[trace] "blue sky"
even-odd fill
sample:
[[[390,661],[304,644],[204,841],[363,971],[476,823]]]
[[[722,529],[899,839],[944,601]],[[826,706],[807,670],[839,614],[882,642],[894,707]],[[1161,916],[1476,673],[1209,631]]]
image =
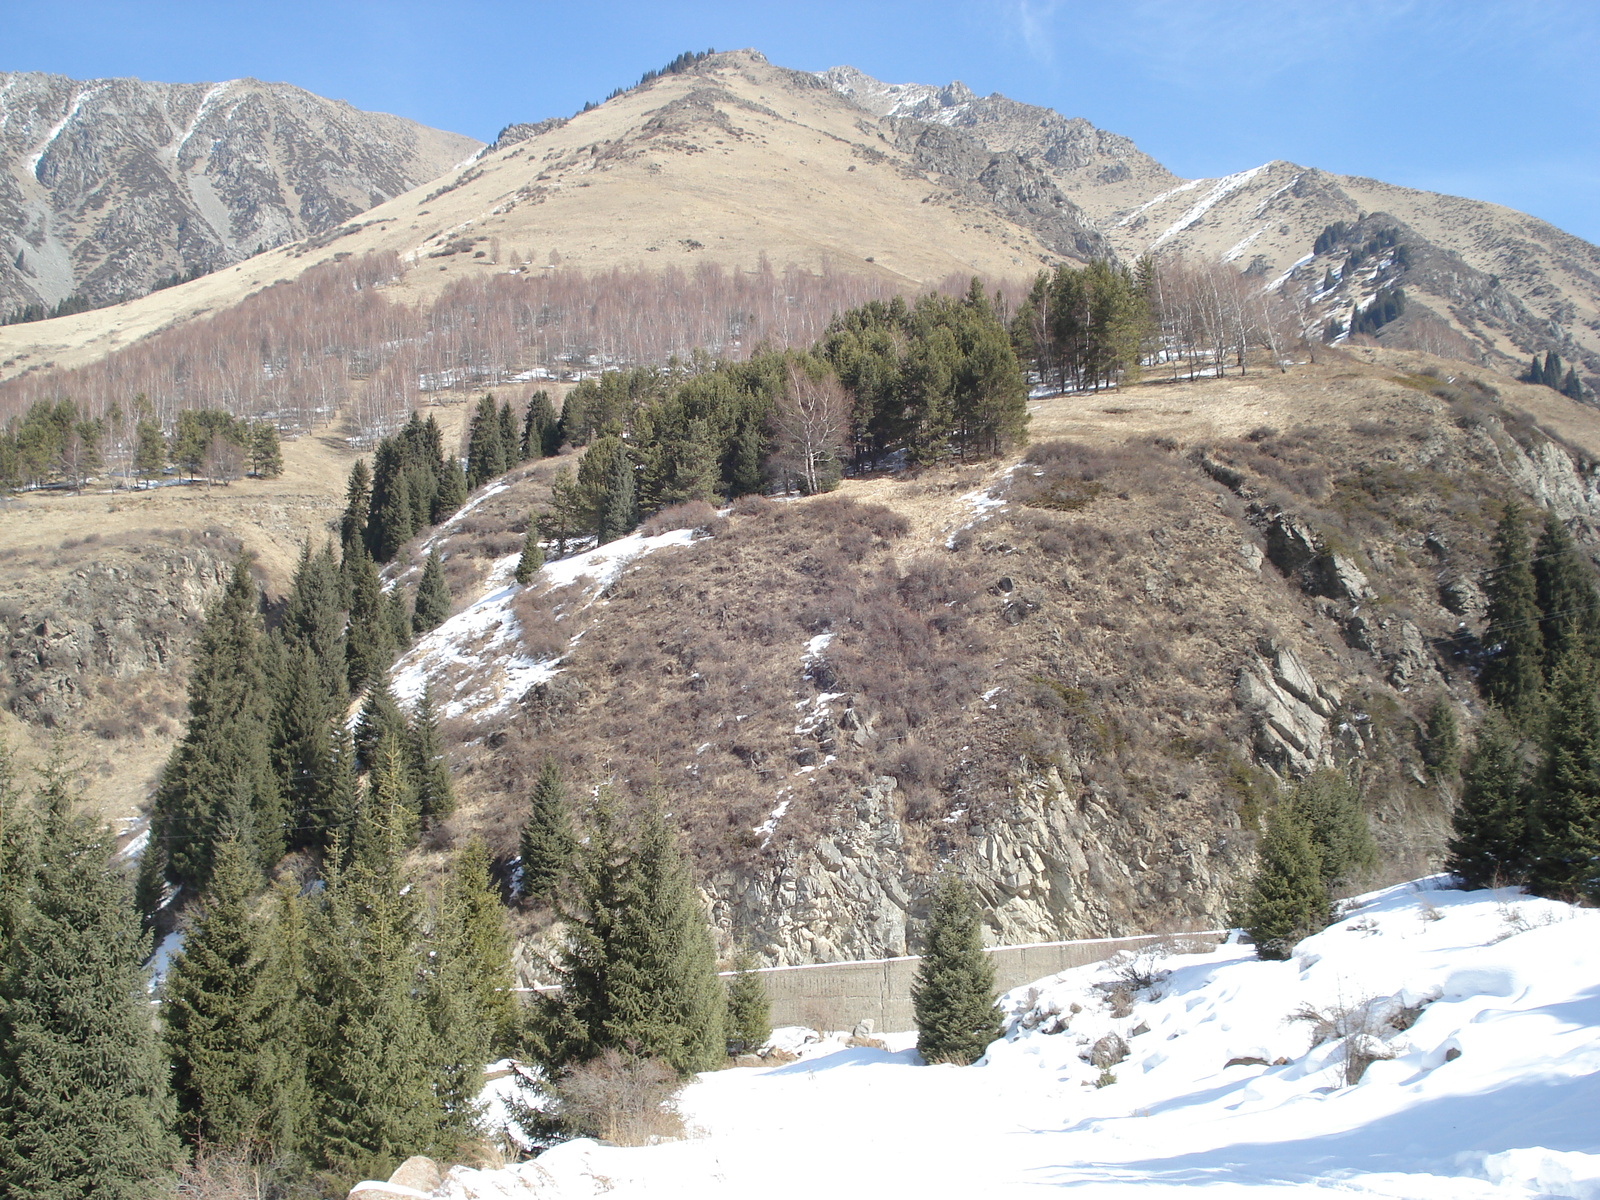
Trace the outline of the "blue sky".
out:
[[[754,46],[780,65],[813,70],[845,62],[890,82],[962,80],[981,94],[996,90],[1120,132],[1182,176],[1219,175],[1275,158],[1504,203],[1600,243],[1600,3],[1554,0],[980,0],[963,3],[638,3],[459,0],[455,3],[276,0],[143,0],[137,3],[0,0],[0,69],[52,71],[81,78],[122,75],[169,81],[207,81],[252,74],[488,140],[506,123],[569,113],[689,48]]]

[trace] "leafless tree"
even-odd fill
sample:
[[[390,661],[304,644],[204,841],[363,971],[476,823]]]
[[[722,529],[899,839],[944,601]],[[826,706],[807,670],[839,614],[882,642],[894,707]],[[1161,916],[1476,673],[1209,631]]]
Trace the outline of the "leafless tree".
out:
[[[836,463],[847,442],[850,429],[851,398],[831,371],[817,379],[798,362],[791,362],[788,368],[786,384],[773,409],[772,419],[777,461],[785,472],[798,481],[803,492],[809,495],[825,490],[830,476],[830,464]]]

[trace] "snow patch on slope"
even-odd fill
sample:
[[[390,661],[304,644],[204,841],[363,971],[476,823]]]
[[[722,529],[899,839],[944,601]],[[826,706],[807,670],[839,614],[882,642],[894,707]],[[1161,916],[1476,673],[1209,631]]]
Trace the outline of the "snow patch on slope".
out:
[[[1176,235],[1200,221],[1209,210],[1262,172],[1268,169],[1269,163],[1215,180],[1211,189],[1151,244],[1153,248],[1159,247]]]
[[[520,553],[497,559],[489,573],[485,595],[420,639],[396,664],[391,675],[391,691],[400,703],[411,705],[427,686],[444,698],[439,710],[444,718],[491,716],[510,707],[532,687],[556,675],[562,656],[534,659],[516,652],[522,630],[511,605],[521,586],[513,581]],[[634,535],[546,564],[527,586],[551,591],[581,582],[589,605],[637,558],[667,546],[688,544],[695,534],[687,529],[651,537]],[[488,488],[474,503],[493,493]],[[583,634],[578,628],[568,644]]]
[[[681,1098],[691,1140],[628,1150],[582,1140],[555,1147],[529,1169],[452,1173],[447,1196],[651,1197],[866,1195],[1032,1197],[1054,1187],[1086,1200],[1194,1196],[1304,1197],[1307,1193],[1431,1200],[1600,1198],[1600,1132],[1593,1121],[1600,1085],[1600,913],[1509,893],[1442,891],[1437,877],[1363,896],[1345,919],[1302,944],[1287,962],[1264,962],[1236,943],[1201,954],[1160,953],[1063,972],[1001,998],[1007,1031],[975,1068],[921,1066],[905,1035],[885,1037],[885,1050],[825,1039],[798,1046],[801,1060],[782,1067],[734,1069],[701,1075]],[[1115,1033],[1127,1054],[1106,1071],[1086,1060],[1096,1042]],[[1308,1011],[1346,1015],[1346,1032],[1315,1044]],[[1374,1061],[1349,1083],[1345,1057],[1353,1049]],[[1371,1017],[1367,1032],[1348,1033],[1352,1012]]]

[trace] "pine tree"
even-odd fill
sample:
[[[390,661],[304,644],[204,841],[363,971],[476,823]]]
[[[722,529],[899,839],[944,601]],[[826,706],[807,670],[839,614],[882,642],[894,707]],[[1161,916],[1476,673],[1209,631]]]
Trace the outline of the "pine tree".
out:
[[[533,393],[526,411],[522,439],[523,458],[528,459],[554,456],[559,450],[559,423],[548,393],[542,389]]]
[[[1485,698],[1498,705],[1512,722],[1526,732],[1536,723],[1542,681],[1543,647],[1536,584],[1531,564],[1521,509],[1511,500],[1505,506],[1495,536],[1495,564],[1485,586],[1488,597],[1487,619],[1483,642],[1488,649],[1479,684]]]
[[[1453,703],[1448,695],[1440,694],[1429,708],[1423,738],[1422,755],[1431,777],[1436,781],[1449,779],[1456,774],[1460,763],[1460,734]]]
[[[390,617],[375,566],[363,545],[357,544],[347,551],[343,567],[350,597],[348,623],[345,641],[347,683],[351,692],[359,692],[370,680],[387,672],[397,653]]]
[[[371,771],[376,765],[381,744],[392,737],[402,747],[409,741],[408,725],[384,678],[378,678],[370,687],[358,716],[354,739],[354,746],[359,764],[364,771]]]
[[[638,523],[638,515],[633,463],[625,446],[621,446],[612,458],[599,511],[598,541],[603,544],[631,533]]]
[[[1583,402],[1585,395],[1584,388],[1575,368],[1569,368],[1559,389],[1563,395],[1576,402]]]
[[[443,1060],[448,1079],[445,1104],[447,1111],[469,1122],[482,1081],[483,1068],[496,1053],[510,1048],[515,1040],[520,1018],[510,957],[510,934],[491,874],[489,852],[480,839],[473,838],[456,856],[441,900],[433,938],[434,952],[428,995],[434,1035],[444,1049]]]
[[[983,951],[978,907],[964,883],[954,874],[944,874],[936,883],[931,896],[924,950],[911,991],[918,1034],[917,1049],[926,1062],[967,1065],[979,1059],[999,1033],[998,1015],[994,1005],[994,968]]]
[[[500,441],[507,469],[524,460],[518,424],[509,402],[505,402],[500,409]]]
[[[454,456],[442,461],[439,471],[439,485],[431,517],[435,524],[444,520],[459,509],[466,499],[469,490],[461,464]]]
[[[554,905],[562,885],[572,872],[576,844],[560,771],[553,759],[545,758],[530,798],[529,814],[520,837],[520,874],[519,893],[522,897]]]
[[[451,599],[439,552],[436,548],[430,551],[418,587],[414,604],[413,631],[419,634],[428,632],[440,625],[449,615]]]
[[[741,952],[734,961],[734,973],[727,983],[727,1050],[730,1056],[757,1052],[771,1039],[770,1002],[762,977],[757,972],[755,958],[747,952]]]
[[[262,421],[255,424],[250,430],[250,456],[252,473],[259,478],[276,478],[282,475],[284,465],[278,429],[273,421]]]
[[[295,848],[325,845],[329,832],[346,824],[349,816],[354,758],[342,718],[344,712],[326,695],[309,646],[301,645],[288,659],[281,691],[275,727],[274,753],[288,805],[289,844]]]
[[[472,418],[469,432],[465,482],[469,493],[507,470],[506,448],[502,440],[502,421],[492,394],[486,394],[480,401]]]
[[[1318,854],[1323,883],[1330,889],[1356,882],[1377,864],[1376,847],[1366,821],[1355,786],[1342,772],[1324,768],[1297,783],[1284,802],[1302,820]]]
[[[165,984],[163,1009],[167,1050],[173,1066],[173,1086],[181,1131],[193,1145],[235,1146],[256,1138],[261,1107],[249,1084],[255,1057],[260,1051],[256,1006],[260,961],[248,908],[263,879],[249,850],[233,839],[218,846],[214,874]]]
[[[1600,849],[1600,703],[1592,661],[1569,653],[1558,666],[1552,685],[1545,744],[1543,776],[1530,821],[1528,885],[1536,894],[1571,901],[1596,890]]]
[[[414,842],[419,825],[415,791],[411,784],[402,733],[386,732],[377,748],[358,804],[349,843],[352,862],[376,871],[392,860],[398,860]]]
[[[430,827],[454,812],[456,804],[448,762],[445,757],[430,691],[425,685],[415,704],[409,726],[408,747],[410,755],[410,772],[416,794],[416,806],[422,822]]]
[[[416,890],[399,866],[399,831],[379,829],[373,844],[390,852],[371,863],[359,859],[348,869],[329,872],[323,907],[312,922],[308,958],[311,1001],[307,1008],[307,1073],[312,1115],[307,1127],[309,1152],[335,1175],[342,1188],[361,1178],[386,1178],[406,1156],[429,1153],[446,1134],[450,1123],[441,1098],[448,1079],[418,983],[421,967]]]
[[[259,597],[246,560],[241,559],[202,631],[190,680],[189,717],[184,735],[167,762],[155,797],[151,821],[151,842],[171,882],[202,890],[210,877],[212,845],[231,832],[252,844],[263,867],[277,861],[285,847],[286,810],[271,755],[272,689],[264,664],[269,657],[258,611]]]
[[[342,704],[348,696],[345,663],[345,590],[343,576],[330,543],[314,553],[308,543],[303,549],[285,607],[280,631],[284,645],[291,653],[304,644],[310,651],[324,689],[334,704]]]
[[[543,548],[539,538],[539,523],[536,515],[530,513],[522,550],[515,571],[515,580],[520,585],[526,585],[542,567],[545,561]]]
[[[1313,840],[1308,822],[1290,805],[1281,803],[1272,809],[1260,850],[1260,862],[1245,899],[1241,923],[1262,959],[1287,959],[1298,942],[1323,928],[1329,920],[1329,905],[1320,854]]]
[[[582,861],[580,910],[571,916],[558,970],[562,985],[559,995],[545,1002],[542,1025],[545,1065],[552,1069],[584,1061],[609,1048],[625,1048],[641,1056],[657,1059],[682,1074],[713,1068],[725,1055],[723,987],[715,972],[715,960],[704,910],[671,834],[658,813],[647,815],[635,846],[622,842],[608,800],[602,795]]]
[[[312,1098],[307,1077],[307,1037],[311,991],[307,905],[292,882],[284,881],[275,887],[266,924],[259,934],[260,962],[254,999],[254,1033],[257,1049],[249,1064],[249,1087],[259,1106],[256,1130],[257,1141],[281,1159],[291,1159],[303,1153],[310,1137]]]
[[[1557,664],[1570,653],[1591,657],[1600,652],[1600,602],[1594,586],[1595,568],[1582,556],[1562,521],[1552,512],[1546,513],[1541,533],[1535,544],[1532,566],[1539,612],[1545,682],[1550,683]]]
[[[366,459],[358,459],[352,468],[347,485],[346,504],[340,523],[340,540],[342,556],[348,561],[353,547],[364,542],[368,522],[371,500],[371,476]]]
[[[387,623],[398,654],[410,646],[414,633],[412,626],[413,615],[405,597],[404,589],[395,583],[386,591],[384,597],[384,609]]]
[[[1491,710],[1480,724],[1475,745],[1464,768],[1461,801],[1452,816],[1452,833],[1445,867],[1469,889],[1504,886],[1522,881],[1527,867],[1527,819],[1528,791],[1525,760],[1516,734],[1502,716]]]
[[[73,797],[59,774],[45,785],[37,854],[29,879],[19,882],[23,902],[0,961],[0,1176],[8,1195],[40,1200],[149,1200],[170,1194],[177,1147],[171,1136],[172,1100],[149,1011],[143,970],[144,941],[125,878],[109,865],[110,847],[105,837],[68,813]]]

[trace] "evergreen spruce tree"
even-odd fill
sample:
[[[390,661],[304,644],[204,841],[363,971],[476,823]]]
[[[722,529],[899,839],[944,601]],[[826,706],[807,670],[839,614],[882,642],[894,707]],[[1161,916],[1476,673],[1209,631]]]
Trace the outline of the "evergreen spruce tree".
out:
[[[468,493],[467,481],[459,460],[452,456],[442,461],[439,470],[439,484],[432,515],[434,524],[442,521],[458,510],[465,501]]]
[[[1446,694],[1440,694],[1429,707],[1424,731],[1422,755],[1431,777],[1437,781],[1450,779],[1456,774],[1460,763],[1460,734],[1452,699]]]
[[[0,1175],[7,1195],[40,1200],[149,1200],[170,1195],[178,1146],[170,1133],[172,1099],[149,1010],[143,969],[144,941],[125,878],[110,866],[108,839],[69,814],[73,798],[67,781],[58,774],[46,782],[36,855],[28,879],[15,881],[21,900],[0,961]]]
[[[1594,567],[1582,556],[1562,521],[1552,512],[1546,512],[1541,533],[1535,544],[1532,565],[1542,640],[1542,663],[1547,684],[1551,683],[1557,664],[1570,653],[1593,658],[1600,650],[1600,597],[1596,597]]]
[[[354,739],[354,746],[359,764],[364,771],[371,771],[376,765],[381,744],[391,737],[403,747],[409,740],[409,730],[406,720],[388,687],[386,679],[379,677],[370,687],[358,716]]]
[[[1480,724],[1475,745],[1463,771],[1462,798],[1453,815],[1446,868],[1470,889],[1505,886],[1522,881],[1527,868],[1527,808],[1529,801],[1525,759],[1518,738],[1505,719],[1492,709]]]
[[[410,646],[414,633],[412,626],[413,616],[411,609],[407,602],[403,588],[397,585],[391,585],[384,595],[384,608],[386,620],[398,654]]]
[[[945,874],[936,882],[931,898],[924,950],[911,991],[918,1034],[917,1049],[927,1063],[971,1064],[983,1055],[989,1043],[999,1036],[999,1019],[994,1004],[994,965],[983,952],[978,907],[965,885],[955,874]]]
[[[470,493],[490,480],[504,473],[507,468],[506,449],[502,440],[502,422],[492,394],[486,394],[480,401],[471,420],[468,438],[467,462],[465,480],[467,489]]]
[[[430,691],[425,685],[415,704],[409,726],[408,744],[411,776],[416,793],[416,807],[423,823],[431,827],[455,811],[455,799],[449,766],[444,753]]]
[[[1298,942],[1323,928],[1329,920],[1329,903],[1320,853],[1313,839],[1309,823],[1292,805],[1280,803],[1271,810],[1260,850],[1260,862],[1245,899],[1241,923],[1263,959],[1287,959]]]
[[[250,1085],[254,1060],[260,1049],[256,1007],[260,961],[249,907],[263,879],[249,849],[231,838],[217,848],[215,870],[167,979],[163,996],[166,1045],[173,1069],[172,1081],[181,1132],[192,1145],[239,1146],[259,1137],[260,1104]]]
[[[612,458],[599,511],[598,541],[605,543],[630,534],[638,523],[638,514],[633,463],[626,446],[621,446]]]
[[[276,478],[281,476],[284,466],[278,429],[273,421],[262,421],[255,424],[250,430],[250,456],[252,473],[259,478]]]
[[[734,961],[734,973],[727,983],[727,1050],[730,1056],[757,1052],[771,1039],[770,1002],[762,977],[757,972],[755,958],[747,952],[741,952]]]
[[[1499,706],[1516,727],[1529,732],[1536,723],[1542,681],[1543,643],[1535,577],[1532,570],[1521,508],[1512,500],[1505,505],[1496,533],[1494,566],[1484,586],[1488,596],[1487,622],[1483,642],[1489,649],[1479,681],[1484,697]]]
[[[582,861],[580,909],[571,916],[558,970],[562,991],[545,1002],[541,1033],[546,1067],[555,1070],[613,1047],[659,1060],[682,1074],[713,1068],[725,1055],[723,987],[715,972],[715,960],[705,913],[672,836],[658,813],[647,816],[634,847],[621,840],[609,801],[602,795]]]
[[[151,843],[171,883],[202,890],[210,878],[212,846],[230,831],[252,844],[263,866],[276,862],[285,848],[286,811],[271,751],[273,706],[272,683],[263,667],[269,657],[258,611],[259,598],[246,561],[241,559],[201,634],[190,681],[189,716],[184,735],[169,759],[156,792],[151,819]],[[144,891],[147,898],[159,890],[150,880]]]
[[[515,580],[520,585],[526,585],[542,567],[545,561],[543,548],[539,539],[539,524],[536,514],[530,513],[522,550],[515,571]]]
[[[309,1142],[312,1099],[307,1074],[309,1007],[311,991],[307,905],[291,882],[285,881],[275,887],[266,924],[257,937],[261,954],[253,1006],[256,1050],[249,1064],[249,1087],[258,1105],[256,1141],[282,1162],[301,1158]]]
[[[308,544],[303,549],[286,604],[280,629],[284,646],[291,653],[304,644],[310,650],[324,689],[334,703],[341,705],[348,696],[345,665],[345,590],[343,577],[330,543],[314,553]]]
[[[307,1008],[307,1073],[311,1118],[307,1125],[309,1153],[334,1175],[329,1184],[343,1188],[362,1178],[386,1178],[404,1158],[433,1151],[446,1138],[454,1140],[442,1098],[449,1080],[418,983],[421,971],[416,890],[399,865],[405,831],[386,820],[400,815],[396,805],[379,803],[371,812],[375,824],[370,845],[380,852],[328,873],[323,906],[311,924],[308,959],[311,1001]]]
[[[554,905],[562,885],[572,872],[576,843],[560,771],[553,759],[545,758],[530,798],[529,814],[520,837],[520,872],[519,893],[522,897]]]
[[[290,846],[297,848],[323,845],[330,830],[340,827],[348,817],[348,798],[353,762],[342,720],[343,711],[327,694],[309,646],[302,644],[289,654],[276,715],[274,751],[287,802]]]
[[[473,1117],[477,1094],[481,1091],[483,1067],[498,1053],[510,1049],[515,1040],[520,1018],[510,957],[510,934],[491,874],[489,853],[480,839],[474,838],[457,854],[440,903],[432,941],[434,949],[428,989],[430,1016],[435,1038],[443,1049],[442,1060],[448,1080],[444,1098],[446,1111],[467,1126]]]
[[[1600,724],[1600,703],[1592,661],[1571,653],[1558,666],[1552,686],[1545,745],[1543,776],[1530,821],[1528,885],[1538,895],[1571,901],[1596,892],[1600,869]]]
[[[358,804],[349,843],[352,862],[372,870],[379,870],[392,858],[398,858],[414,843],[419,825],[415,792],[410,782],[403,735],[386,731],[376,751]]]
[[[524,459],[551,457],[559,452],[559,422],[548,393],[542,389],[532,394],[526,411],[522,437],[522,450]]]
[[[1584,388],[1575,368],[1569,368],[1559,388],[1563,395],[1576,402],[1583,402],[1585,395]]]
[[[1329,890],[1358,882],[1362,875],[1377,865],[1377,852],[1355,787],[1346,775],[1334,769],[1325,769],[1314,773],[1295,785],[1284,802],[1301,818],[1317,852],[1323,881]]]
[[[505,402],[500,409],[500,440],[507,469],[524,460],[525,456],[522,451],[522,443],[518,423],[509,402]]]
[[[340,523],[340,540],[342,556],[348,561],[353,546],[360,544],[364,546],[371,501],[371,475],[365,458],[358,460],[352,468],[347,485],[346,504]]]
[[[387,672],[398,651],[387,607],[375,565],[363,546],[358,543],[347,552],[344,564],[344,573],[350,596],[348,623],[345,641],[346,678],[350,692],[359,692],[369,680]]]
[[[413,631],[419,634],[430,631],[442,623],[449,615],[450,595],[439,552],[436,548],[429,553],[418,587],[414,604]]]

